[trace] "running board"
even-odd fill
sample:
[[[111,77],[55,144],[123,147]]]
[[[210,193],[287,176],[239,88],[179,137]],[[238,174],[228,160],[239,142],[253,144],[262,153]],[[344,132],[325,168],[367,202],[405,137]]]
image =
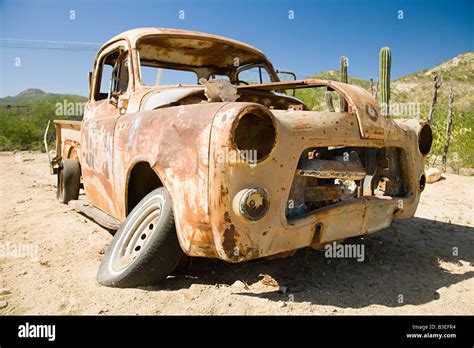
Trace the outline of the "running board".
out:
[[[87,201],[81,200],[71,200],[68,204],[71,208],[85,215],[106,228],[112,230],[118,230],[121,224],[120,221],[105,213],[99,209],[94,206],[89,204]]]

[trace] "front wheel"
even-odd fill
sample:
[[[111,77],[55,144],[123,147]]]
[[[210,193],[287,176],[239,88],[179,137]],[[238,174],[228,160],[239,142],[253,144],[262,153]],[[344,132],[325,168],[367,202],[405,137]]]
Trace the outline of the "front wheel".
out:
[[[142,199],[129,215],[115,235],[99,267],[97,281],[101,284],[106,286],[123,288],[153,285],[166,278],[176,267],[184,254],[179,244],[175,229],[171,198],[165,188],[161,187],[153,191]]]

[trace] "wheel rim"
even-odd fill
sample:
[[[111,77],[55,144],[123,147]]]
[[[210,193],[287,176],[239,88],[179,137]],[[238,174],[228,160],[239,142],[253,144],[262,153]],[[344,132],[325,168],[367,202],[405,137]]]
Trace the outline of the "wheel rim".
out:
[[[151,239],[152,235],[156,232],[161,215],[164,202],[161,196],[149,197],[146,202],[140,203],[139,208],[133,211],[127,219],[123,228],[125,231],[121,236],[115,247],[111,258],[113,271],[118,272],[127,268],[139,257],[144,250],[146,245]]]

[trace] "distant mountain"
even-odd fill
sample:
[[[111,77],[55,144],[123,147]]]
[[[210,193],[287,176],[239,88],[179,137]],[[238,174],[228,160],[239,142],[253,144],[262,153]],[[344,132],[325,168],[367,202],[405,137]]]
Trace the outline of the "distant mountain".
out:
[[[31,89],[27,89],[19,93],[16,97],[21,98],[31,98],[40,97],[46,95],[46,93],[40,89],[30,88]]]
[[[55,100],[74,99],[74,101],[87,101],[86,97],[75,95],[63,94],[47,93],[40,89],[31,88],[23,91],[19,93],[15,96],[8,96],[0,99],[0,105],[4,106],[9,105],[14,106],[18,105],[25,106],[31,105],[30,104],[35,101],[46,101]]]

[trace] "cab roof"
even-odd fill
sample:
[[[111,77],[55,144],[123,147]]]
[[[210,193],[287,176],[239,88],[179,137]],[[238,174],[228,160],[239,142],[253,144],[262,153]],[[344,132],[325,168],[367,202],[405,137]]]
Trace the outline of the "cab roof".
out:
[[[207,67],[224,68],[231,66],[242,66],[250,63],[261,62],[271,66],[271,64],[266,56],[261,51],[254,47],[245,43],[232,39],[216,35],[186,30],[159,28],[139,28],[123,32],[107,42],[103,47],[105,47],[114,42],[123,39],[128,41],[133,49],[137,48],[143,61],[150,61],[158,60],[162,63],[167,63],[197,67],[203,66]]]

